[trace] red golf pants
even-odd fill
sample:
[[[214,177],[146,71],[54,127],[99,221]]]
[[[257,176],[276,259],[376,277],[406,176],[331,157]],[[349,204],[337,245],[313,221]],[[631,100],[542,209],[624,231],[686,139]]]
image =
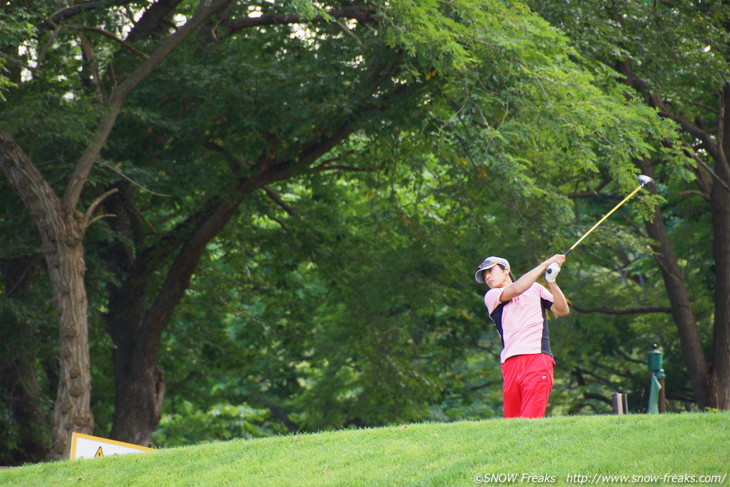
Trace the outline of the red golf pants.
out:
[[[553,376],[554,362],[552,357],[546,354],[537,354],[519,355],[508,358],[502,365],[502,372],[504,381],[503,388],[503,405],[505,418],[519,417],[526,418],[537,418],[544,417],[553,384]]]

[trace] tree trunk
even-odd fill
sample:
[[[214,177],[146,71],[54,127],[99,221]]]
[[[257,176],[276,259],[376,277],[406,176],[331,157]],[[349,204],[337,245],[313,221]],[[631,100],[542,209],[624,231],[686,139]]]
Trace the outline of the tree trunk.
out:
[[[91,377],[88,343],[87,298],[84,282],[85,267],[83,247],[84,223],[83,215],[73,209],[69,210],[63,207],[61,201],[9,134],[0,131],[0,165],[10,184],[24,202],[41,235],[42,249],[48,268],[53,290],[53,303],[59,315],[59,386],[53,413],[52,445],[50,455],[51,460],[67,457],[70,449],[70,437],[73,432],[91,433],[93,429],[93,416],[90,409]]]
[[[652,248],[656,253],[655,257],[660,268],[671,305],[671,310],[680,338],[682,353],[696,400],[700,408],[705,408],[708,404],[707,381],[708,366],[705,357],[699,332],[692,308],[691,301],[685,282],[683,274],[669,240],[660,209],[656,207],[652,221],[646,221],[645,225],[648,233],[653,241]],[[653,177],[653,173],[649,161],[643,160],[636,162],[643,174]]]
[[[707,406],[725,410],[730,409],[730,189],[730,167],[727,156],[730,151],[730,125],[727,118],[727,112],[730,108],[730,84],[725,84],[720,97],[720,106],[718,126],[719,130],[718,145],[720,149],[715,166],[715,173],[718,179],[712,186],[711,198],[713,233],[713,254],[715,265],[715,305],[713,359],[711,374],[708,382],[711,389],[711,395]]]
[[[148,352],[138,345],[145,345],[132,340],[126,343],[135,349],[130,356],[119,353],[114,353],[115,383],[115,413],[111,437],[122,441],[145,446],[150,445],[151,435],[160,423],[165,392],[165,380],[163,370],[157,362],[157,353]]]
[[[162,332],[189,285],[191,278],[208,242],[218,234],[230,219],[243,198],[233,201],[219,201],[197,218],[199,222],[182,243],[166,238],[165,243],[175,247],[150,249],[139,254],[131,267],[129,276],[121,288],[111,289],[109,306],[108,325],[115,347],[113,355],[115,376],[115,413],[111,437],[118,440],[147,446],[161,418],[165,389],[164,373],[157,361]],[[176,251],[178,255],[168,272],[164,284],[156,296],[152,305],[148,307],[148,277],[152,266],[159,266],[159,259],[150,256],[151,252],[164,255]],[[116,252],[123,251],[117,247]]]
[[[44,251],[54,292],[54,304],[59,314],[59,378],[58,391],[53,413],[53,427],[51,457],[55,459],[67,458],[70,451],[70,438],[73,432],[91,434],[93,430],[93,416],[90,409],[91,383],[87,312],[88,304],[84,280],[85,268],[83,242],[83,225],[82,216],[74,211],[64,212],[59,220],[59,232],[47,240],[50,244],[47,249],[44,242]]]
[[[164,375],[156,361],[157,351],[150,351],[140,340],[140,331],[144,323],[148,290],[147,280],[132,278],[126,281],[122,287],[110,286],[109,314],[107,320],[110,334],[114,344],[113,361],[115,384],[115,408],[111,437],[118,440],[145,446],[149,444],[152,432],[157,428],[160,418],[165,389]]]

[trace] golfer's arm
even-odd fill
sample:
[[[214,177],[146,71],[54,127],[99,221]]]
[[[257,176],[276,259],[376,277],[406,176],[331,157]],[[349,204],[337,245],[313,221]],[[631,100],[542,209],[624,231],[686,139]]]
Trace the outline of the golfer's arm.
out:
[[[522,276],[516,281],[505,287],[500,297],[500,302],[506,302],[526,291],[546,270],[549,265],[549,261],[545,261],[533,269]]]
[[[566,299],[562,291],[556,282],[548,282],[548,287],[554,298],[553,304],[550,309],[555,315],[560,316],[565,316],[569,314],[569,307]]]

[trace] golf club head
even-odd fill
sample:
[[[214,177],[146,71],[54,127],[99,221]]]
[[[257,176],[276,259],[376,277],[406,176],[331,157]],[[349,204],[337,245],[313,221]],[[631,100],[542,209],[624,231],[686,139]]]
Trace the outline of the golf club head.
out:
[[[640,183],[642,187],[643,186],[649,183],[653,182],[653,180],[651,177],[644,175],[640,175],[639,174],[638,179]]]

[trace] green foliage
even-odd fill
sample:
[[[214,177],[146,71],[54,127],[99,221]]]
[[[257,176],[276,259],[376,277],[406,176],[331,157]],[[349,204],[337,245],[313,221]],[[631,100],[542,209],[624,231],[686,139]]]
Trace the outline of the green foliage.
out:
[[[168,447],[181,446],[206,441],[220,440],[238,438],[251,438],[267,436],[282,432],[280,426],[274,425],[264,426],[269,415],[267,410],[255,409],[242,404],[233,405],[228,403],[216,404],[206,411],[200,411],[191,403],[187,401],[176,405],[176,412],[163,416],[158,430],[151,443],[157,447]]]
[[[6,255],[0,256],[0,267],[3,277],[3,285],[0,289],[0,406],[0,428],[3,432],[3,440],[0,444],[0,464],[13,465],[27,461],[37,461],[49,439],[48,431],[53,394],[57,386],[55,379],[56,372],[52,358],[56,349],[55,312],[44,298],[48,293],[38,259],[18,257],[10,255],[14,249],[6,249]]]
[[[653,141],[674,139],[677,134],[650,109],[627,98],[612,71],[599,68],[562,33],[518,2],[457,0],[450,2],[388,2],[375,8],[376,23],[350,22],[347,34],[336,22],[268,26],[226,34],[224,27],[180,47],[130,96],[87,186],[86,205],[113,184],[132,184],[139,189],[129,213],[140,217],[133,236],[116,234],[111,227],[97,222],[87,237],[94,371],[94,408],[99,432],[109,431],[112,412],[111,344],[104,327],[109,285],[119,285],[127,276],[106,258],[109,242],[122,242],[131,257],[170,240],[185,241],[176,231],[216,198],[241,202],[231,223],[208,246],[185,297],[162,335],[159,360],[166,372],[167,398],[156,444],[173,445],[231,437],[389,424],[396,422],[490,417],[499,415],[499,341],[486,313],[471,271],[488,254],[505,255],[521,273],[571,242],[613,204],[613,199],[577,205],[570,196],[604,186],[615,199],[635,186],[633,158],[667,156]],[[89,81],[74,29],[62,29],[42,70],[8,94],[0,128],[11,131],[55,187],[61,188],[103,111],[98,94]],[[606,397],[617,387],[640,388],[642,342],[667,329],[666,318],[612,319],[573,316],[554,322],[554,345],[560,365],[554,412],[607,412],[607,405],[583,401],[585,391]],[[561,275],[570,298],[581,304],[622,307],[628,296],[640,296],[642,305],[663,302],[655,271],[647,266],[649,248],[617,219],[607,223]],[[20,204],[8,200],[1,247],[20,253],[38,251]],[[110,40],[92,38],[101,68],[121,78],[140,63]],[[287,164],[288,178],[266,184],[284,203],[277,204],[259,189],[243,195],[238,184],[255,176],[255,163]],[[298,12],[310,20],[323,13],[323,4],[301,0],[261,4],[261,15]],[[121,35],[127,21],[117,8],[91,12],[79,19]],[[151,302],[179,248],[173,246],[158,260],[146,263]],[[643,196],[619,214],[632,226],[660,199]],[[312,163],[312,147],[345,128],[352,134]],[[573,370],[580,364],[609,378],[575,386]],[[675,164],[664,169],[673,175],[665,199],[681,185],[681,169]],[[246,16],[252,6],[235,1],[228,12],[233,18]],[[621,370],[605,372],[618,353],[630,358]],[[677,233],[695,228],[677,214]],[[630,257],[625,266],[615,266],[616,249]],[[150,53],[156,41],[146,39],[134,47]],[[196,2],[183,2],[178,14],[190,14]],[[675,357],[676,341],[661,342]],[[623,287],[614,286],[618,274],[629,282]],[[637,276],[653,278],[646,285]]]
[[[668,102],[680,109],[698,115],[704,111],[692,102],[714,104],[714,91],[728,79],[728,31],[725,23],[730,13],[725,2],[686,2],[675,5],[669,4],[626,1],[616,2],[606,9],[602,1],[589,1],[572,4],[568,8],[563,2],[539,2],[534,4],[535,9],[558,27],[568,33],[581,53],[590,58],[612,65],[617,61],[627,61],[639,68],[645,80],[656,90],[663,93]]]
[[[9,79],[1,75],[0,76],[0,101],[4,101],[6,100],[4,92],[11,87],[15,86]],[[5,61],[4,60],[0,59],[0,71],[3,70],[3,65],[4,67]]]
[[[632,81],[646,91],[641,95],[625,87],[626,95],[637,101],[651,92],[654,98],[649,103],[655,109],[655,100],[660,100],[665,109],[703,129],[718,126],[717,95],[727,81],[730,70],[727,37],[728,6],[721,2],[652,3],[624,1],[611,3],[592,1],[588,2],[530,2],[536,11],[568,35],[579,52],[586,58],[612,68],[629,68],[633,74]],[[696,152],[697,162],[676,153],[677,149],[687,149],[697,144],[697,131],[679,133],[672,150],[658,149],[652,159],[659,198],[650,201],[660,206],[661,214],[692,302],[692,308],[704,347],[708,352],[712,347],[714,273],[715,267],[711,250],[705,243],[722,236],[714,236],[708,203],[697,197],[693,171],[700,163],[712,169],[714,160],[701,150]],[[603,233],[619,237],[598,253],[601,262],[609,262],[614,255],[611,271],[605,274],[605,284],[591,276],[591,287],[596,287],[596,294],[583,292],[593,300],[619,296],[610,280],[620,276],[622,287],[631,291],[612,306],[616,309],[645,306],[652,302],[667,305],[660,279],[649,250],[638,254],[629,250],[638,246],[621,244],[637,222],[627,217],[628,228],[615,219]],[[667,356],[669,389],[686,398],[687,381],[679,339],[672,323],[668,318],[655,314],[636,317],[632,320],[603,318],[602,330],[614,323],[615,330],[606,332],[622,338],[622,348],[615,361],[627,357],[643,361],[641,350],[648,348],[652,342],[660,343]],[[646,144],[667,143],[656,134],[646,139]],[[601,214],[591,206],[582,206],[597,216]],[[643,344],[632,352],[631,341]],[[646,209],[641,213],[644,218],[652,216]],[[619,246],[623,249],[618,255],[612,250]],[[609,343],[620,344],[619,340],[613,339]],[[625,336],[628,324],[631,332]]]
[[[35,33],[35,28],[33,24],[34,16],[28,7],[15,5],[13,9],[4,9],[0,14],[0,45],[7,46],[17,46]]]

